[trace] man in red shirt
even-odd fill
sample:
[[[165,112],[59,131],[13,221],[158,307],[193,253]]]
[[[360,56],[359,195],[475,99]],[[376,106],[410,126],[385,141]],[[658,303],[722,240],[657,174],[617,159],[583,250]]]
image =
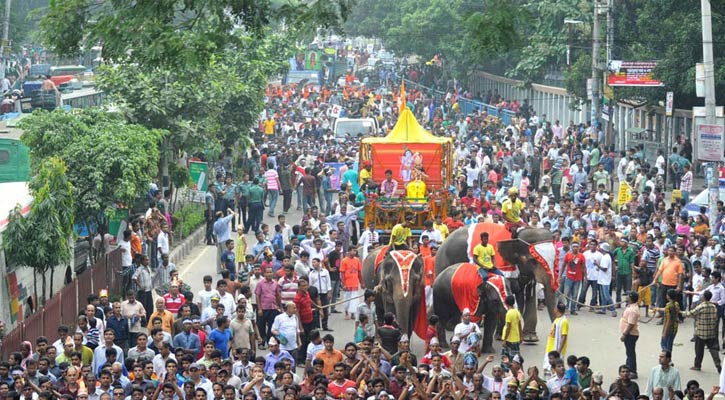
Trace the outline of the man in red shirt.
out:
[[[178,314],[179,310],[184,303],[185,305],[185,298],[183,294],[179,293],[179,286],[177,282],[172,282],[170,285],[169,292],[163,296],[164,301],[166,309],[170,312],[175,316]]]
[[[461,203],[464,207],[464,209],[474,208],[476,214],[480,214],[481,210],[481,203],[479,199],[473,196],[473,189],[469,187],[465,196],[461,199]]]
[[[297,310],[297,315],[304,331],[304,335],[302,335],[302,343],[301,347],[302,351],[298,352],[303,364],[305,362],[307,347],[309,343],[309,336],[312,329],[314,329],[314,323],[312,305],[312,301],[309,292],[309,282],[307,277],[300,277],[298,281],[298,289],[293,301],[295,303]]]
[[[339,362],[334,365],[334,379],[328,383],[328,392],[333,398],[338,399],[342,399],[347,388],[353,388],[356,386],[355,382],[344,377],[346,366],[343,362]]]
[[[576,299],[579,293],[579,289],[585,274],[585,257],[579,252],[580,246],[578,242],[571,243],[571,250],[564,257],[563,270],[561,274],[563,281],[560,285],[562,293],[570,299]],[[572,315],[577,315],[575,301],[567,300],[570,311]]]
[[[424,270],[425,294],[426,306],[431,307],[433,303],[433,299],[432,286],[435,279],[435,260],[437,252],[437,246],[434,245],[429,247],[430,248],[430,252],[428,256],[423,256],[424,264]],[[421,256],[422,252],[423,246],[421,246]]]
[[[453,210],[450,215],[443,222],[448,228],[449,234],[454,232],[457,229],[464,226],[464,223],[459,219],[460,215],[460,210]]]

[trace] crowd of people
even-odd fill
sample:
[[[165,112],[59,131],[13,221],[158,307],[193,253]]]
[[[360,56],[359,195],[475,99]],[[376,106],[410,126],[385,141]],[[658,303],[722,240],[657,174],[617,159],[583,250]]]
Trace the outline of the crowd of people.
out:
[[[719,202],[717,220],[710,221],[704,209],[692,217],[684,208],[693,188],[691,145],[683,139],[668,158],[646,159],[643,148],[614,150],[597,123],[567,123],[537,115],[528,101],[507,101],[495,92],[471,93],[439,78],[434,83],[444,93],[430,92],[409,84],[404,98],[397,87],[270,86],[254,145],[247,154],[228,149],[214,162],[214,179],[205,194],[206,244],[216,247],[216,268],[210,266],[196,295],[169,261],[167,194],[156,191],[148,214],[132,222],[121,243],[126,281],[123,293],[90,294],[75,326],[59,326],[57,336],[27,341],[0,364],[0,399],[25,400],[171,400],[422,399],[535,400],[542,399],[713,400],[720,390],[702,388],[696,379],[682,383],[680,373],[671,363],[674,339],[684,318],[695,318],[693,377],[701,369],[706,346],[720,372],[719,343],[725,299],[720,272],[723,256],[718,235],[725,212]],[[436,250],[453,231],[481,221],[550,229],[558,254],[554,274],[559,283],[557,314],[547,341],[545,366],[520,354],[521,314],[509,297],[501,355],[481,355],[479,329],[466,309],[448,344],[439,342],[435,327],[437,318],[431,314],[423,351],[412,351],[411,338],[396,325],[396,315],[376,313],[375,290],[362,282],[362,262],[371,248],[390,243],[400,244],[425,258],[425,286],[434,284]],[[381,136],[393,127],[403,102],[431,133],[455,138],[454,181],[448,189],[451,201],[447,219],[431,217],[420,236],[412,240],[408,227],[400,224],[388,240],[362,217],[364,202],[372,193],[403,197],[407,183],[388,173],[385,181],[373,182],[370,163],[357,163],[357,139],[333,137],[331,107],[339,104],[349,115],[378,118]],[[590,358],[567,354],[569,318],[587,309],[616,317],[627,358],[606,385],[601,373],[593,373]],[[662,326],[660,363],[648,372],[638,369],[636,348],[641,320],[652,315]],[[456,99],[480,99],[516,113],[508,124],[480,109],[464,116]],[[412,80],[435,79],[435,68],[410,66],[395,72]],[[354,323],[354,337],[333,336],[332,318]],[[618,189],[624,181],[633,189],[624,204],[618,204]],[[682,195],[668,204],[665,196],[668,180]],[[489,269],[496,254],[482,252],[480,267]],[[303,212],[301,220],[291,220],[292,207]],[[425,181],[423,173],[409,179]]]

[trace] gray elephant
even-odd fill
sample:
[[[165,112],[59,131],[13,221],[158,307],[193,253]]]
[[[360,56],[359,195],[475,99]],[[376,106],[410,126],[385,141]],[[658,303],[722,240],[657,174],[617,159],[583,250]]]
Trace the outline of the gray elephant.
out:
[[[480,280],[470,279],[472,274],[468,274],[467,279],[460,284],[470,285],[467,291],[471,292],[475,291],[478,296],[477,306],[470,307],[474,321],[484,316],[483,323],[482,350],[486,353],[493,353],[493,337],[501,319],[506,312],[499,294],[496,289]],[[462,312],[455,299],[456,294],[452,289],[454,276],[464,268],[475,268],[475,266],[464,263],[457,263],[444,270],[441,274],[437,276],[433,285],[433,292],[434,302],[433,307],[435,314],[439,316],[438,337],[441,344],[447,343],[445,327],[451,323],[460,321]],[[473,278],[477,278],[477,273],[473,272]]]
[[[518,266],[518,277],[507,279],[511,294],[515,296],[518,304],[522,309],[524,324],[522,335],[522,342],[535,342],[539,340],[536,334],[537,315],[536,282],[544,285],[545,303],[551,319],[555,319],[554,312],[557,301],[553,287],[555,283],[552,278],[555,273],[555,252],[552,233],[546,229],[528,228],[519,231],[516,239],[510,239],[510,235],[502,225],[490,223],[480,223],[473,226],[456,230],[445,240],[438,251],[435,261],[436,281],[449,268],[455,264],[469,262],[469,237],[483,231],[488,232],[491,236],[489,243],[497,247],[497,255],[508,264]],[[458,322],[459,315],[449,318],[437,312],[442,327],[449,329]],[[447,296],[442,291],[441,299],[443,310],[457,309],[456,303],[445,303]],[[434,306],[437,311],[439,299],[434,289]],[[484,337],[493,337],[493,332],[484,333]],[[481,311],[491,309],[491,307],[484,307]]]
[[[410,336],[420,312],[425,313],[423,267],[423,260],[413,252],[405,250],[383,254],[386,248],[378,248],[369,253],[364,261],[362,274],[364,283],[367,288],[375,288],[376,296],[375,303],[378,320],[381,321],[385,312],[391,312],[396,315],[396,319],[400,330]],[[376,259],[379,263],[376,267]],[[423,308],[419,307],[423,303]]]

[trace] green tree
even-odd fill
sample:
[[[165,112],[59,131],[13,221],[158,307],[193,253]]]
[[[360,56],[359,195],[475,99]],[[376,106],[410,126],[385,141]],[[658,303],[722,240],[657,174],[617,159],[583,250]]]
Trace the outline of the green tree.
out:
[[[117,63],[127,61],[134,62],[143,68],[163,65],[171,68],[188,64],[204,65],[216,54],[225,49],[242,47],[235,32],[239,28],[257,37],[263,36],[266,29],[271,26],[281,29],[307,31],[313,31],[319,27],[336,27],[346,18],[353,0],[289,0],[285,1],[269,0],[248,1],[230,0],[153,0],[137,1],[53,0],[40,25],[42,36],[52,52],[64,55],[78,54],[85,44],[103,43],[103,57]]]
[[[74,203],[72,186],[67,176],[67,167],[59,157],[50,157],[41,162],[34,177],[28,182],[33,199],[29,214],[24,217],[19,206],[11,212],[7,228],[3,235],[3,245],[8,264],[33,268],[35,298],[40,300],[40,304],[44,304],[46,297],[46,272],[51,271],[51,282],[50,293],[53,293],[53,273],[56,266],[68,263],[72,257],[70,242],[72,238],[74,221],[73,210]],[[42,275],[42,292],[38,298],[37,274]]]
[[[147,186],[155,177],[159,154],[157,144],[165,132],[158,130],[151,130],[139,125],[129,124],[119,115],[92,108],[75,111],[71,113],[60,110],[35,112],[20,123],[24,133],[21,139],[30,149],[32,171],[38,171],[44,160],[56,156],[67,164],[67,177],[73,186],[74,214],[76,220],[86,225],[91,233],[93,225],[103,222],[103,213],[112,203],[131,204],[140,193],[145,193]]]

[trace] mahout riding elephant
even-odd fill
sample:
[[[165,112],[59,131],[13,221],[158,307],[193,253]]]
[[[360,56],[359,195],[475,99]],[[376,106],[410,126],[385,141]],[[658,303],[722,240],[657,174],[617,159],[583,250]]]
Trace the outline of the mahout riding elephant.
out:
[[[509,272],[510,276],[507,280],[510,293],[516,297],[517,303],[522,310],[523,322],[522,342],[535,342],[539,340],[536,334],[537,315],[536,282],[541,283],[544,287],[545,303],[551,319],[555,318],[554,313],[556,302],[555,290],[556,262],[556,253],[551,232],[540,228],[526,228],[519,231],[516,238],[512,240],[510,234],[503,225],[491,223],[480,223],[455,230],[446,238],[437,253],[435,263],[437,281],[444,271],[456,264],[469,262],[472,248],[481,240],[476,240],[482,232],[489,232],[489,241],[496,249],[496,266],[505,271],[505,265],[518,266]],[[439,292],[441,305],[435,304],[439,301],[434,288],[434,309],[448,310],[453,309],[458,310],[458,315],[442,315],[436,311],[442,327],[451,330],[460,318],[460,313],[455,303],[446,303],[447,297]],[[492,337],[493,332],[486,332],[483,337]],[[484,307],[481,311],[492,309],[492,307]]]
[[[364,283],[366,288],[375,288],[376,296],[375,303],[378,320],[381,321],[385,312],[392,312],[395,316],[401,332],[411,335],[420,312],[425,317],[423,266],[423,259],[412,252],[408,250],[393,251],[387,252],[387,246],[372,250],[364,260],[362,274]]]

